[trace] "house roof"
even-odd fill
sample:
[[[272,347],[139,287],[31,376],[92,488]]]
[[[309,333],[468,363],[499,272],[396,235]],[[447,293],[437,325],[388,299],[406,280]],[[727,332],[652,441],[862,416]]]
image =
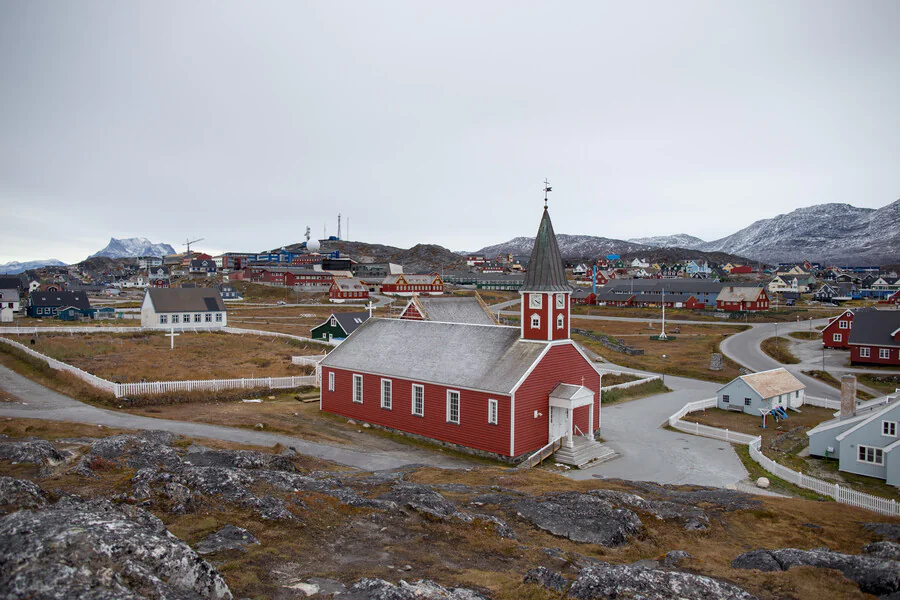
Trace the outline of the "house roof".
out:
[[[853,326],[850,332],[849,343],[856,345],[868,345],[888,347],[900,347],[900,342],[895,341],[892,337],[892,333],[900,327],[900,311],[888,311],[874,310],[872,311],[859,311],[854,315]]]
[[[851,428],[838,435],[835,439],[840,441],[849,435],[872,422],[878,420],[883,416],[897,408],[900,404],[897,400],[897,397],[893,397],[893,399],[889,399],[888,403],[882,409],[875,412]]]
[[[396,284],[401,278],[411,285],[429,285],[434,283],[438,277],[436,274],[392,274],[385,277],[382,284]]]
[[[82,292],[36,292],[31,294],[30,299],[31,306],[50,307],[63,307],[72,306],[81,309],[90,309],[90,304],[86,294]]]
[[[358,278],[341,278],[334,280],[334,285],[338,286],[339,290],[344,291],[367,291],[368,289]]]
[[[0,301],[4,301],[8,302],[12,301],[17,302],[20,300],[20,295],[18,289],[0,289]]]
[[[532,251],[522,288],[526,291],[569,292],[571,288],[565,274],[564,265],[547,208],[545,207]]]
[[[764,288],[752,286],[753,287],[737,286],[724,286],[719,293],[717,297],[717,301],[730,302],[741,302],[739,301],[749,302],[756,301],[763,292]]]
[[[771,370],[740,376],[741,379],[764,399],[771,398],[778,395],[805,389],[805,385],[784,368],[779,368]]]
[[[410,301],[417,304],[426,320],[439,322],[487,325],[497,325],[476,297],[417,297]]]
[[[620,292],[634,293],[653,292],[660,293],[664,288],[667,294],[675,292],[682,292],[691,294],[710,293],[719,293],[723,288],[724,284],[715,281],[700,279],[669,280],[651,279],[639,279],[627,280],[612,280],[605,286],[603,290],[616,290]]]
[[[369,313],[364,311],[362,312],[337,312],[332,314],[340,325],[341,327],[348,335],[352,333],[369,318]]]
[[[579,287],[574,289],[572,296],[573,299],[582,299],[587,298],[594,292],[589,288],[585,288]]]
[[[480,390],[508,395],[537,359],[550,346],[549,342],[522,341],[519,327],[489,326],[423,321],[371,318],[364,323],[349,337],[322,361],[322,366],[375,374],[468,389]]]
[[[200,259],[190,260],[190,267],[195,268],[215,268],[216,266],[214,260]]]
[[[196,312],[225,312],[226,308],[218,289],[214,288],[153,288],[146,291],[157,313],[179,312],[183,311]]]
[[[25,287],[22,280],[19,276],[0,276],[0,288],[5,289],[14,289],[21,290]]]

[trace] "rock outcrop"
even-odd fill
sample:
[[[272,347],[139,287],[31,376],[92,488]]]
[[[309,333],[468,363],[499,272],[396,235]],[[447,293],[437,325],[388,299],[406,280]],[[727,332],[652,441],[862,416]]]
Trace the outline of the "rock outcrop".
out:
[[[202,554],[210,554],[223,551],[237,549],[242,551],[246,545],[259,544],[259,540],[251,533],[248,530],[229,524],[220,530],[211,534],[196,544],[194,548],[197,553]]]
[[[777,571],[786,571],[793,567],[806,566],[838,570],[847,578],[857,583],[863,592],[879,596],[884,596],[900,592],[900,562],[883,558],[876,554],[870,555],[852,555],[835,552],[825,549],[802,550],[791,548],[773,550],[755,550],[740,555],[733,560],[731,566],[738,569],[755,569],[766,572]]]
[[[21,509],[39,508],[46,505],[46,495],[40,487],[32,482],[3,476],[0,476],[0,514],[4,514],[10,512]]]
[[[611,547],[624,545],[631,537],[638,535],[643,529],[643,525],[639,517],[631,509],[618,507],[612,502],[595,494],[584,494],[577,492],[564,492],[524,498],[515,504],[518,515],[542,529],[551,533],[574,541],[598,544]]]
[[[487,597],[473,590],[465,588],[445,588],[432,581],[422,580],[412,583],[401,580],[396,585],[384,580],[367,578],[361,580],[349,588],[346,597],[352,600],[415,600],[489,600]]]
[[[619,598],[640,598],[644,600],[669,600],[673,598],[712,600],[755,600],[755,597],[737,586],[704,576],[681,572],[652,569],[635,568],[623,565],[601,564],[582,569],[570,588],[567,596],[580,600],[603,600]]]
[[[232,595],[219,573],[188,546],[170,534],[160,520],[140,508],[114,505],[106,500],[82,501],[65,497],[55,505],[35,510],[19,510],[0,519],[0,586],[7,598],[20,599],[30,598],[63,599],[75,598],[126,599],[146,598],[161,599],[231,599]]]

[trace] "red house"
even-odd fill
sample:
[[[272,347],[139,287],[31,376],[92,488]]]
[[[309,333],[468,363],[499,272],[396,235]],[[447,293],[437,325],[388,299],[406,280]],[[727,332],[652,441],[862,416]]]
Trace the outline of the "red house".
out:
[[[597,300],[597,295],[589,289],[581,288],[575,288],[571,297],[573,303],[583,305],[595,305]]]
[[[743,286],[724,286],[718,295],[716,301],[716,306],[717,310],[731,311],[767,311],[769,308],[769,300],[765,288],[753,286],[749,287]]]
[[[822,338],[823,344],[826,348],[849,349],[850,335],[853,325],[854,315],[855,311],[847,309],[837,317],[831,320],[827,326],[822,330]]]
[[[850,332],[850,339],[849,343],[851,364],[862,364],[896,366],[900,366],[900,311],[887,311],[871,310],[869,311],[859,311],[854,318],[854,325]]]
[[[337,303],[341,303],[345,301],[360,301],[370,299],[369,290],[359,279],[351,278],[340,278],[333,281],[329,289],[329,301]]]
[[[753,271],[751,265],[743,265],[739,266],[733,266],[729,273],[733,275],[738,274],[751,274]]]
[[[570,290],[549,215],[545,208],[521,293],[521,323],[519,327],[395,319],[370,318],[322,361],[321,410],[419,437],[470,452],[517,462],[546,447],[561,444],[558,461],[563,453],[595,452],[603,448],[592,437],[600,427],[600,397],[601,377],[579,346],[569,337]]]
[[[424,275],[418,274],[400,274],[390,275],[385,278],[382,284],[382,293],[403,296],[410,296],[414,294],[427,294],[432,295],[439,294],[443,294],[444,288],[444,283],[439,274],[433,273]]]

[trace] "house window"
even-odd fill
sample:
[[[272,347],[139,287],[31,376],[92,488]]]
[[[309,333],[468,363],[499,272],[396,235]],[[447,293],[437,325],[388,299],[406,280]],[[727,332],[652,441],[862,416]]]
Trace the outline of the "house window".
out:
[[[860,357],[865,358],[871,357],[870,356],[870,348],[866,347],[862,348],[860,348]]]
[[[498,401],[494,399],[488,399],[488,423],[494,425],[498,424]]]
[[[447,390],[447,400],[446,417],[448,423],[460,424],[460,393],[457,391]]]
[[[335,327],[336,325],[336,318],[332,316],[332,317],[330,321],[330,325],[331,327]]]
[[[185,324],[189,324],[191,320],[191,315],[189,314],[184,314],[182,318],[182,322]]]
[[[883,348],[879,349],[879,358],[882,359],[889,359],[890,357],[890,349],[886,348]]]
[[[333,392],[335,388],[335,375],[333,371],[328,373],[328,390],[329,392]]]
[[[536,314],[531,316],[531,328],[534,329],[540,328],[540,316]]]
[[[159,323],[162,324],[167,324],[168,320],[168,315],[159,315]]]
[[[556,324],[556,328],[559,329],[563,329],[564,325],[564,316],[560,313],[557,317]]]
[[[884,465],[883,453],[883,449],[869,446],[860,445],[858,448],[858,462],[867,463],[877,465]]]
[[[746,398],[745,396],[744,401],[744,405],[747,406],[751,406],[752,402],[751,398]]]
[[[723,395],[722,400],[723,398],[723,403],[730,403],[730,396],[728,395]]]
[[[842,341],[842,334],[838,333],[834,333],[836,334],[833,334],[833,341],[838,343]]]
[[[199,313],[195,313],[194,315],[193,322],[196,323],[201,323],[202,321],[202,315]]]
[[[839,322],[839,328],[842,329],[847,329],[849,328],[849,324],[848,321],[845,321],[843,320]]]
[[[363,375],[353,374],[353,402],[363,404]]]
[[[381,379],[381,408],[391,410],[392,408],[392,381],[388,379]]]
[[[204,321],[207,323],[211,323],[212,321],[212,317],[213,317],[212,313],[205,313],[204,317]]]
[[[412,414],[420,417],[424,416],[424,386],[415,384],[412,384]]]
[[[223,314],[221,313],[216,313],[215,317],[215,321],[218,322],[222,322],[223,318]]]
[[[563,294],[557,294],[556,297],[556,308],[559,309],[564,309],[565,307],[565,295]]]
[[[172,324],[178,324],[179,322],[179,315],[177,314],[173,314],[172,317]]]
[[[882,421],[882,435],[893,437],[897,437],[897,421]]]

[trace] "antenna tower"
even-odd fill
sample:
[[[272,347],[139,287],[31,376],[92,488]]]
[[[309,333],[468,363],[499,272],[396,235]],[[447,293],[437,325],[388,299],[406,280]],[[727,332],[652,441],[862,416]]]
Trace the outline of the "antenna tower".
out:
[[[336,237],[337,237],[339,241],[341,238],[341,215],[339,212],[337,222],[337,233]]]

